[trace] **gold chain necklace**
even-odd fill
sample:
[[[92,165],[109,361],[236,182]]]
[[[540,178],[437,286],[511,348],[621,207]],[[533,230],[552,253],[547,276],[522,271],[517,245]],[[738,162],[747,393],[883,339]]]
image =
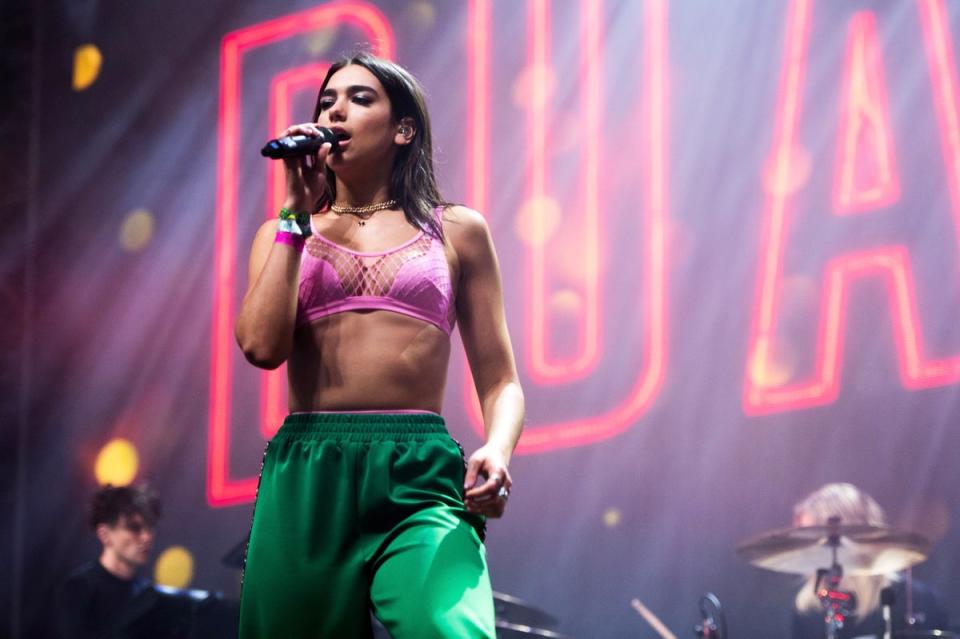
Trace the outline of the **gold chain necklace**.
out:
[[[343,214],[360,215],[370,214],[379,211],[391,208],[396,205],[396,200],[391,199],[378,203],[360,206],[355,206],[336,203],[332,204],[330,208],[335,213],[339,215]]]

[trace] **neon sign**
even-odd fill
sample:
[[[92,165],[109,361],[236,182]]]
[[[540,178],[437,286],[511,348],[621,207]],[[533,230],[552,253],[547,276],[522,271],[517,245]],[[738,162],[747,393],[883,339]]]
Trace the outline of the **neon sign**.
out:
[[[813,0],[793,0],[790,6],[771,161],[773,180],[763,210],[761,257],[743,398],[745,413],[752,415],[785,411],[831,403],[838,398],[848,294],[855,282],[869,278],[882,280],[890,302],[900,379],[906,388],[917,389],[956,383],[960,378],[960,356],[933,358],[926,355],[916,302],[909,249],[902,245],[890,245],[838,256],[828,262],[823,277],[814,371],[805,379],[782,385],[768,383],[759,372],[770,366],[778,339],[777,322],[783,279],[783,257],[787,248],[792,212],[789,185],[795,184],[797,131],[800,120]],[[873,13],[861,12],[854,15],[850,25],[834,204],[834,212],[839,215],[881,210],[899,199],[900,189],[892,153],[893,144]],[[957,82],[953,54],[942,0],[918,0],[922,29],[933,86],[933,97],[947,171],[955,227],[960,231],[960,165],[960,137],[957,125]],[[854,178],[858,166],[869,165],[873,172]]]
[[[804,211],[797,194],[807,177],[799,138],[814,0],[791,0],[787,13],[784,52],[762,211],[758,267],[743,390],[743,410],[753,416],[830,404],[839,396],[849,293],[864,281],[881,282],[889,303],[900,382],[910,390],[960,382],[960,355],[936,357],[926,351],[916,297],[911,250],[903,244],[889,243],[836,255],[823,265],[811,370],[801,379],[770,375],[783,334],[781,322],[791,225],[798,224]],[[604,298],[601,258],[609,229],[601,223],[604,163],[600,122],[604,111],[602,0],[578,0],[580,109],[585,136],[595,142],[579,153],[580,201],[564,203],[575,227],[580,277],[567,292],[576,298],[575,344],[569,352],[558,353],[549,342],[556,325],[554,300],[558,292],[554,267],[563,246],[545,240],[545,206],[559,206],[551,180],[550,145],[546,132],[550,120],[551,4],[548,0],[528,0],[526,64],[529,71],[530,107],[525,124],[526,198],[530,204],[534,241],[524,242],[522,296],[525,305],[518,346],[529,392],[562,393],[596,374],[604,353],[612,349],[603,330]],[[667,372],[668,310],[669,58],[668,0],[648,0],[644,5],[639,73],[643,83],[637,114],[644,144],[636,153],[637,217],[642,223],[634,241],[639,273],[635,290],[643,348],[641,364],[623,394],[591,415],[528,425],[516,452],[537,453],[609,439],[637,424],[655,403]],[[250,501],[256,491],[256,477],[232,477],[229,468],[233,360],[238,356],[233,339],[237,267],[236,232],[240,83],[244,56],[254,50],[325,26],[348,25],[379,46],[378,54],[393,58],[394,40],[389,23],[377,9],[364,2],[338,2],[242,29],[224,37],[221,58],[218,188],[207,492],[210,505],[222,506]],[[859,11],[848,22],[830,195],[819,208],[858,225],[868,216],[895,211],[902,189],[876,19],[871,11]],[[467,0],[466,199],[472,207],[487,212],[490,200],[492,0]],[[943,0],[917,0],[956,238],[960,247],[960,123],[956,68]],[[301,92],[315,90],[326,70],[326,63],[319,62],[277,73],[269,85],[268,136],[291,122],[291,103]],[[262,373],[259,421],[261,434],[269,438],[285,414],[283,371]],[[266,215],[271,218],[283,197],[283,174],[275,163],[267,176]],[[459,392],[475,429],[482,433],[482,419],[468,371]]]

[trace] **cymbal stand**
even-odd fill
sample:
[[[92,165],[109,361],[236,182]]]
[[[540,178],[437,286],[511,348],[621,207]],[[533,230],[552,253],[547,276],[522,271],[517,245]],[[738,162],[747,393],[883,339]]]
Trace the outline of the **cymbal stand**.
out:
[[[697,624],[694,629],[695,636],[704,639],[728,639],[725,615],[719,599],[713,592],[707,592],[701,598],[699,604],[702,619],[701,623]]]
[[[830,532],[827,544],[831,549],[832,561],[829,569],[821,569],[817,571],[817,577],[814,585],[816,594],[820,601],[825,613],[824,620],[827,639],[837,639],[846,619],[857,604],[854,593],[841,591],[840,586],[843,576],[843,569],[836,559],[840,542],[839,528],[840,522],[840,517],[831,517],[828,521]]]
[[[913,588],[912,567],[908,567],[906,570],[906,618],[905,620],[909,628],[913,628],[920,620],[917,616],[914,615],[913,604]]]

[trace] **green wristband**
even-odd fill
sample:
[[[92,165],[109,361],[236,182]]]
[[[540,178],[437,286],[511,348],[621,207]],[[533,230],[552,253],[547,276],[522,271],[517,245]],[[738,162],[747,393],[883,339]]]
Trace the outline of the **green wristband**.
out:
[[[290,219],[296,219],[300,212],[291,209],[281,208],[279,212],[279,217],[281,220]]]
[[[301,236],[305,239],[312,235],[312,230],[310,222],[310,214],[303,211],[296,211],[282,207],[279,212],[280,224],[279,230],[290,232]],[[290,227],[284,225],[285,222],[290,222]]]

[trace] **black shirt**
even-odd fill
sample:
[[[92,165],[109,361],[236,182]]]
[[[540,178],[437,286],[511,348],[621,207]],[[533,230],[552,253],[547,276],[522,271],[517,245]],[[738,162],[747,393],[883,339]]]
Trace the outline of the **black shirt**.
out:
[[[57,591],[56,600],[56,618],[59,636],[65,639],[140,639],[184,636],[186,628],[183,616],[164,609],[162,598],[149,581],[141,578],[126,580],[117,577],[109,572],[96,560],[80,567],[70,575]]]

